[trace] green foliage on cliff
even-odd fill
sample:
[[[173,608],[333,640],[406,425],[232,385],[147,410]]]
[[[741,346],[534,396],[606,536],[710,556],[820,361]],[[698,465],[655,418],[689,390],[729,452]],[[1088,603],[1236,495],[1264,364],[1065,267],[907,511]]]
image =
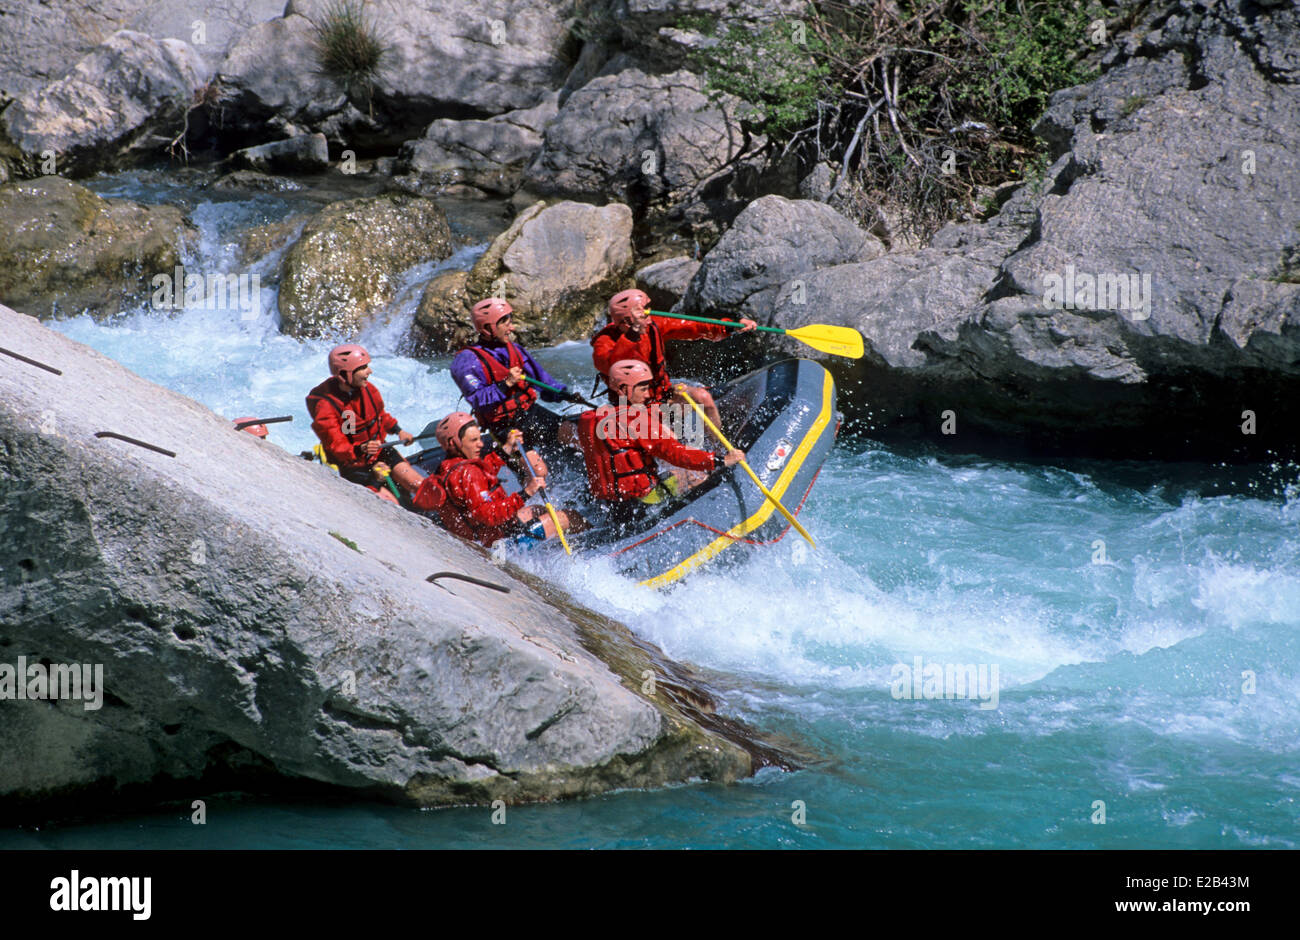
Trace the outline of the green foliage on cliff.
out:
[[[1088,80],[1093,73],[1084,60],[1098,48],[1096,21],[1106,18],[1098,0],[908,0],[887,4],[820,0],[808,4],[799,18],[781,18],[747,28],[700,17],[684,19],[678,25],[703,36],[692,57],[714,95],[731,94],[749,105],[746,118],[753,130],[768,136],[770,147],[798,151],[807,163],[827,161],[837,168],[837,194],[864,208],[891,201],[917,235],[924,236],[951,218],[979,210],[979,189],[1025,176],[1043,149],[1030,130],[1054,91]]]

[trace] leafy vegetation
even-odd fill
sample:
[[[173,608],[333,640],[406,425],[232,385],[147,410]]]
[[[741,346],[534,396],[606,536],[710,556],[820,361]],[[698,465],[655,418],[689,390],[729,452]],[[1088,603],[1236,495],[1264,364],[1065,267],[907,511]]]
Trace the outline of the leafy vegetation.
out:
[[[1043,171],[1043,145],[1030,131],[1054,91],[1088,80],[1092,74],[1083,61],[1094,48],[1095,24],[1106,15],[1098,0],[903,0],[888,4],[822,0],[807,5],[800,18],[781,18],[750,29],[697,17],[678,24],[706,37],[692,57],[714,96],[734,95],[747,105],[743,118],[754,131],[767,136],[769,148],[798,153],[806,165],[826,161],[836,168],[835,195],[851,214],[888,203],[915,237],[925,237],[951,218],[980,211],[981,189]]]

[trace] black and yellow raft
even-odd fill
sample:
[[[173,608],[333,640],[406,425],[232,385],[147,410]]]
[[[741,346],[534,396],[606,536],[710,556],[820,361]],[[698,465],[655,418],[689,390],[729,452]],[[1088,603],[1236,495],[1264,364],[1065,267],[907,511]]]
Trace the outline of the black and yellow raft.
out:
[[[748,463],[769,491],[796,517],[806,502],[822,465],[833,445],[839,426],[834,382],[825,368],[810,359],[783,360],[736,379],[713,391],[724,431],[733,445],[747,453]],[[739,466],[716,474],[637,523],[636,530],[596,528],[572,539],[573,545],[612,556],[618,568],[644,586],[661,587],[673,584],[738,544],[765,545],[779,541],[790,533],[791,525]]]

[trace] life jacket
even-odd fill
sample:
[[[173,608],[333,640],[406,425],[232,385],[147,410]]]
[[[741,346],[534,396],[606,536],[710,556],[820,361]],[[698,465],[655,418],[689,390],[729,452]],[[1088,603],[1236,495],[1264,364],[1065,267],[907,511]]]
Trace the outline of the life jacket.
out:
[[[651,389],[650,401],[661,402],[668,399],[672,392],[672,384],[669,376],[665,342],[663,334],[659,326],[652,320],[635,342],[615,325],[606,326],[593,337],[591,342],[594,347],[598,339],[604,337],[613,341],[615,345],[606,367],[621,359],[635,359],[645,362],[652,371],[654,384]],[[596,368],[600,372],[600,363]]]
[[[618,410],[612,406],[604,406],[599,409],[585,412],[578,418],[578,431],[592,495],[598,499],[616,501],[638,499],[653,489],[661,482],[655,459],[636,442],[625,436],[617,437],[606,434],[603,438],[597,434],[597,428],[603,418]],[[607,421],[606,427],[614,426],[615,434],[627,435],[626,428],[612,420]]]
[[[502,464],[490,455],[472,460],[462,457],[448,457],[440,465],[434,478],[444,501],[438,509],[443,526],[457,536],[489,545],[506,535],[506,529],[523,499],[511,500],[497,476]],[[472,513],[482,505],[499,503],[501,511],[491,514],[500,517],[498,525],[486,525],[472,518]],[[489,482],[483,490],[484,478]]]
[[[412,505],[417,509],[428,512],[440,510],[447,503],[447,493],[439,477],[435,475],[429,475],[423,481],[411,499]]]
[[[385,435],[381,424],[384,408],[376,390],[369,384],[365,385],[357,395],[345,400],[334,391],[334,380],[329,380],[312,390],[307,397],[307,407],[315,421],[317,410],[322,403],[326,403],[338,413],[341,432],[356,453],[359,447],[376,438],[382,439]],[[353,434],[346,433],[349,414],[352,418]]]
[[[489,425],[497,425],[511,421],[517,414],[530,408],[538,397],[538,392],[533,386],[529,385],[521,389],[517,386],[510,386],[505,399],[482,412],[478,417]],[[516,343],[506,342],[510,366],[505,366],[481,346],[468,347],[479,360],[489,381],[495,384],[507,380],[509,368],[517,367],[522,370],[524,366],[523,358]]]

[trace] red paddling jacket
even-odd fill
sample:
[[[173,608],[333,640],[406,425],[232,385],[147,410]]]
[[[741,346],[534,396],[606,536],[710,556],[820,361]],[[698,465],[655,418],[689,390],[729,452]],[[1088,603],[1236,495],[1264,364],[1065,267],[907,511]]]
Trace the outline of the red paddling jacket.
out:
[[[498,453],[490,452],[474,460],[461,457],[450,457],[443,460],[437,471],[437,481],[445,492],[445,502],[440,508],[440,516],[445,527],[454,534],[489,546],[506,535],[518,512],[526,504],[522,493],[507,494],[498,479],[499,471],[507,465]]]
[[[610,324],[597,333],[591,341],[594,367],[603,376],[607,376],[610,368],[614,363],[624,359],[635,359],[646,363],[651,369],[656,384],[652,391],[654,400],[665,400],[671,391],[671,381],[668,375],[665,340],[720,339],[727,335],[727,327],[676,319],[654,318],[635,341],[619,326]]]
[[[333,377],[314,388],[306,398],[307,408],[313,419],[311,426],[319,438],[329,460],[344,470],[367,470],[377,461],[364,455],[364,444],[375,439],[383,440],[390,434],[400,431],[397,419],[385,411],[382,397],[373,384],[367,383],[359,392],[347,387]],[[345,434],[345,426],[351,426],[353,433]]]
[[[723,465],[723,458],[709,452],[682,444],[659,418],[655,410],[642,407],[607,405],[579,415],[578,428],[592,495],[598,499],[616,501],[639,499],[651,491],[660,481],[656,458],[678,467],[703,471],[712,471]]]

